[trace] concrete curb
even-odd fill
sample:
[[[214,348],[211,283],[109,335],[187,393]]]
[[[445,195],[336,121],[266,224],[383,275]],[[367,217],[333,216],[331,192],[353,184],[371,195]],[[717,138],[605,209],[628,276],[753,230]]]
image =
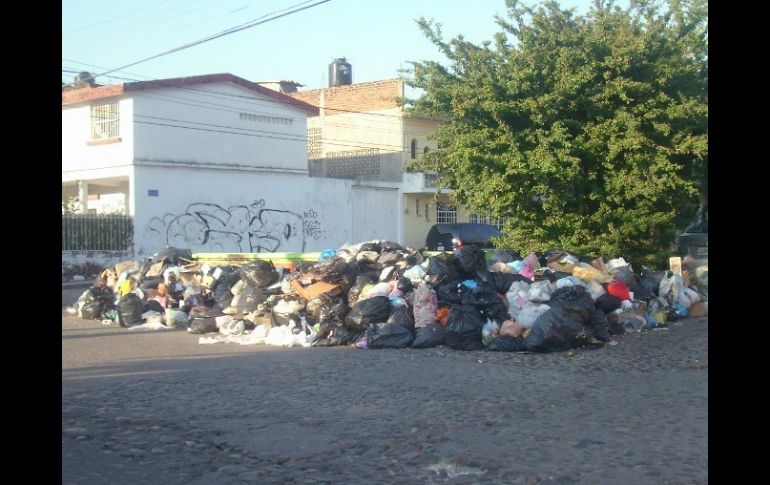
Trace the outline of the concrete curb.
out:
[[[78,281],[62,282],[62,289],[83,288],[88,288],[93,284],[93,280],[87,280],[83,281]]]

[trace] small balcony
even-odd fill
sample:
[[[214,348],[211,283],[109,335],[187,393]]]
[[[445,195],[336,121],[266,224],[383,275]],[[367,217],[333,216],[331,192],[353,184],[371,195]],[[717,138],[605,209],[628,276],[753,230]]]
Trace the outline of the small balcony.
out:
[[[404,172],[402,181],[403,193],[436,193],[437,191],[436,181],[438,178],[438,174],[434,173],[415,172],[417,173]],[[440,191],[443,193],[449,192],[447,190]]]

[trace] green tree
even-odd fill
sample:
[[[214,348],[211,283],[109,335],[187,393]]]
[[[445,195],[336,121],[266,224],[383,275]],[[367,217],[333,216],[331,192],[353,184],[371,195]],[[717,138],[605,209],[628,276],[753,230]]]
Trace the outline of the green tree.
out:
[[[447,42],[442,38],[440,24],[422,18],[417,21],[424,34],[449,60],[448,67],[434,61],[412,62],[408,84],[424,94],[408,103],[411,111],[450,119],[434,135],[439,147],[414,163],[415,168],[439,172],[439,185],[450,189],[456,202],[484,215],[510,216],[498,245],[526,251],[541,251],[557,247],[585,254],[620,255],[645,264],[657,264],[667,255],[676,230],[692,220],[699,206],[707,210],[708,128],[708,12],[706,0],[669,0],[667,4],[634,0],[623,10],[612,1],[596,0],[584,16],[562,8],[552,0],[533,7],[506,0],[508,18],[495,18],[502,31],[478,46],[459,36]]]

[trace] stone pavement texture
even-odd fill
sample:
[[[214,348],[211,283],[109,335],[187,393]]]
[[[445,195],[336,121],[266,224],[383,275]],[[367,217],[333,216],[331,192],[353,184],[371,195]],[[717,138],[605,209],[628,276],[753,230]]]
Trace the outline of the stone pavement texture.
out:
[[[360,350],[353,348],[284,348],[229,344],[199,345],[197,336],[178,330],[132,331],[62,314],[62,484],[354,483],[647,484],[691,484],[708,483],[708,318],[690,319],[671,324],[670,329],[619,336],[613,346],[548,354],[468,352],[445,349]]]

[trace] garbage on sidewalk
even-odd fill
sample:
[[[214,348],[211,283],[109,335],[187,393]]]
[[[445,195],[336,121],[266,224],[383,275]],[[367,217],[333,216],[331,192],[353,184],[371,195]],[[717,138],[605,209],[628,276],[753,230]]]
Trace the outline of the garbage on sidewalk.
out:
[[[166,247],[145,262],[125,261],[104,269],[95,284],[83,293],[71,312],[85,319],[98,319],[132,329],[182,329],[199,336],[199,343],[316,347],[345,345],[365,349],[447,346],[459,350],[477,350],[546,352],[567,350],[590,344],[599,345],[620,334],[662,328],[682,317],[708,315],[707,270],[686,259],[673,261],[669,271],[634,270],[624,259],[585,258],[557,248],[543,255],[498,251],[491,258],[474,246],[464,246],[453,252],[425,253],[387,241],[371,241],[325,250],[317,259],[279,267],[267,259],[208,262],[195,260],[189,250]]]

